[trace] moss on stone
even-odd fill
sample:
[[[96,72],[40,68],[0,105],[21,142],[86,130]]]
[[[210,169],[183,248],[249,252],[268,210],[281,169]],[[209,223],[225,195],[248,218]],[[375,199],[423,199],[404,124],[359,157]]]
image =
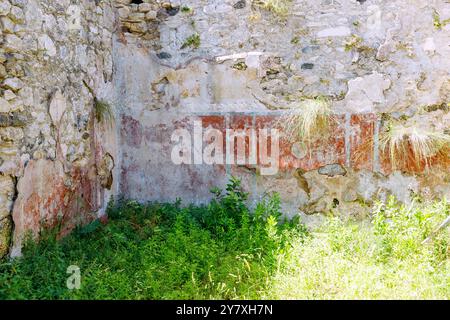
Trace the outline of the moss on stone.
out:
[[[0,259],[7,255],[9,250],[9,246],[11,239],[12,224],[10,216],[5,218],[1,220],[0,221]]]
[[[200,47],[200,44],[201,42],[199,34],[193,34],[186,39],[181,48],[182,49],[189,47],[196,49]]]

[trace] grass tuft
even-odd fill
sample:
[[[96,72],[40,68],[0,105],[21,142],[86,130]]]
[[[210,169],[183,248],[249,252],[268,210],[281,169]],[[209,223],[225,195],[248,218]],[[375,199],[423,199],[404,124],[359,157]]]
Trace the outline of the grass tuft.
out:
[[[281,16],[285,16],[288,14],[290,6],[292,2],[292,0],[253,0],[253,5],[257,6]]]
[[[324,97],[317,97],[313,99],[306,99],[300,102],[297,107],[290,110],[288,114],[284,116],[279,120],[278,125],[283,131],[288,141],[298,141],[299,139],[311,142],[314,138],[327,132],[329,125],[331,110],[331,104],[329,99]]]
[[[85,80],[82,80],[83,83],[92,96],[94,100],[93,102],[94,116],[98,123],[106,123],[110,125],[112,125],[114,119],[114,115],[112,111],[112,109],[109,103],[103,100],[97,98],[95,94],[93,89],[89,86]]]
[[[386,131],[381,135],[380,142],[380,149],[387,154],[394,170],[400,168],[412,165],[418,168],[424,165],[427,169],[430,165],[430,158],[437,156],[446,156],[450,143],[450,135],[442,133],[425,130],[415,126],[406,126],[399,123],[391,123]]]
[[[94,111],[97,122],[102,123],[106,123],[111,124],[114,118],[114,117],[110,104],[103,100],[100,100],[96,98],[94,98]]]

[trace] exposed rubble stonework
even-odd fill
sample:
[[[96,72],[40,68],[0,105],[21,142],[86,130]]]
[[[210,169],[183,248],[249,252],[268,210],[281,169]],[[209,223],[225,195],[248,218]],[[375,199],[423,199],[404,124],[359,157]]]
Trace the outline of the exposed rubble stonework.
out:
[[[114,99],[112,80],[113,66],[112,38],[117,26],[115,9],[109,1],[73,1],[1,0],[0,5],[1,43],[0,52],[0,256],[7,254],[9,245],[12,245],[12,255],[19,255],[23,237],[29,232],[36,237],[42,226],[60,226],[62,236],[80,222],[87,221],[103,210],[111,192],[102,188],[97,173],[97,167],[105,153],[115,156],[116,152],[114,123],[107,125],[95,121],[94,97],[108,101]],[[88,90],[84,82],[93,90]]]
[[[450,135],[450,22],[450,3],[443,0],[421,1],[293,0],[286,17],[267,10],[251,0],[199,0],[171,1],[91,0],[73,1],[1,0],[0,8],[0,255],[19,255],[23,239],[27,231],[36,237],[43,226],[59,226],[62,236],[78,225],[102,215],[111,196],[121,196],[142,201],[176,201],[203,203],[211,198],[210,188],[224,186],[230,174],[240,177],[253,202],[272,192],[280,193],[284,211],[290,216],[300,214],[306,223],[320,222],[321,214],[337,208],[343,215],[360,217],[363,208],[392,194],[407,203],[417,193],[429,198],[450,196],[450,146],[442,146],[445,152],[418,163],[396,167],[380,145],[380,137],[392,122]],[[226,134],[226,129],[278,128],[280,119],[302,100],[323,96],[331,101],[330,125],[326,134],[312,143],[280,141],[279,170],[271,176],[261,174],[259,165],[195,164],[174,164],[171,160],[172,145],[171,136],[175,129],[192,129],[194,121],[202,121],[203,129],[214,128]]]

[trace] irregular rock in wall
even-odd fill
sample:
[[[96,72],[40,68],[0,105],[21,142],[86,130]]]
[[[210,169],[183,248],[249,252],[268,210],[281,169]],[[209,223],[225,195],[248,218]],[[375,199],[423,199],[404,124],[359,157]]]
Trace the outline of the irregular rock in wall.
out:
[[[160,8],[159,4],[155,1],[143,1],[140,3],[135,3],[130,0],[112,0],[116,3],[114,5],[117,10],[121,26],[121,32],[134,34],[148,41],[153,43],[155,47],[159,47],[158,16],[158,11]]]
[[[1,199],[0,204],[0,220],[1,220],[9,216],[12,207],[15,194],[15,185],[14,181],[12,177],[7,175],[0,175],[0,184],[2,192],[1,196],[0,194]]]
[[[106,153],[101,160],[98,165],[98,171],[97,173],[100,181],[100,185],[104,188],[110,190],[112,186],[113,181],[113,177],[112,170],[114,169],[115,165],[113,157],[108,153]]]

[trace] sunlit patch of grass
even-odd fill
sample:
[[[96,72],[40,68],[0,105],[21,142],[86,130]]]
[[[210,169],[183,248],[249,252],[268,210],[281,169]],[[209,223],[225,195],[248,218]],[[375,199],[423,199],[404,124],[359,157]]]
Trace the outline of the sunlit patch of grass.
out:
[[[399,204],[392,198],[386,203],[378,203],[373,212],[373,219],[371,223],[351,222],[344,222],[337,218],[331,218],[304,243],[293,245],[293,249],[284,262],[284,267],[274,276],[271,285],[264,298],[274,299],[450,299],[450,231],[446,230],[428,246],[420,243],[439,222],[449,214],[450,204],[445,200],[434,203],[414,203],[408,206]]]
[[[423,163],[427,167],[429,167],[431,158],[438,155],[444,155],[450,144],[450,135],[438,132],[429,131],[416,126],[406,126],[399,123],[391,123],[385,132],[383,132],[380,138],[380,147],[383,152],[386,152],[394,169],[412,164],[416,167],[420,167]]]

